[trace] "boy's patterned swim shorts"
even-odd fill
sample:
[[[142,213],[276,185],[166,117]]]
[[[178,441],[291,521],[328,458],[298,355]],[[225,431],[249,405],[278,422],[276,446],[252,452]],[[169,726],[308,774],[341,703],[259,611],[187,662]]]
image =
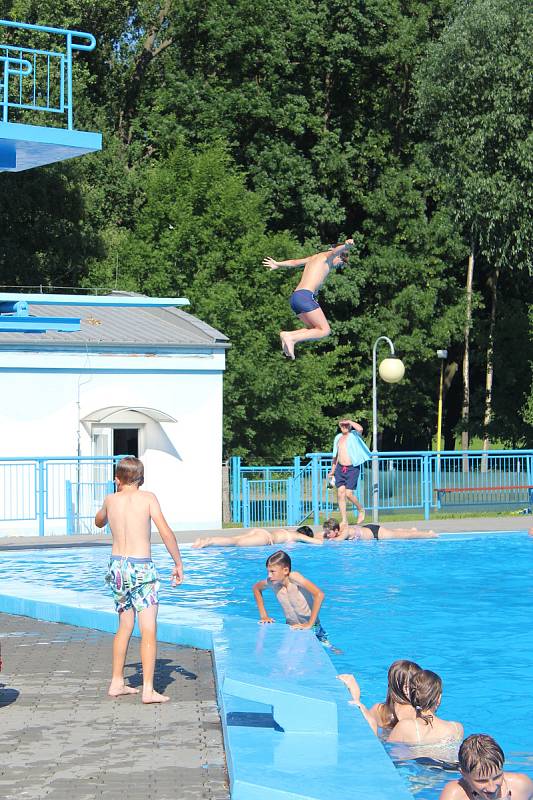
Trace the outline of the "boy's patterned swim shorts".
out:
[[[143,558],[121,557],[112,556],[109,562],[108,569],[105,580],[111,589],[116,611],[120,613],[131,608],[138,612],[153,605],[158,605],[158,592],[160,585],[155,564],[149,559]]]

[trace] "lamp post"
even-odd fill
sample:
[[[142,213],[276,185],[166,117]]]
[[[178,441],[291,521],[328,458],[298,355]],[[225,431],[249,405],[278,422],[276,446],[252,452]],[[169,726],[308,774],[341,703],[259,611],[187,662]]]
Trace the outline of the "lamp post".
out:
[[[440,350],[437,350],[437,357],[441,360],[440,379],[439,389],[438,410],[437,439],[437,451],[439,454],[441,447],[442,416],[443,404],[443,385],[444,363],[448,355],[448,351],[444,349]]]
[[[444,349],[440,350],[437,350],[437,357],[441,360],[440,378],[439,387],[438,410],[437,433],[437,440],[436,444],[437,454],[436,477],[436,485],[438,489],[440,485],[440,459],[443,406],[443,385],[444,363],[448,355],[448,351]]]
[[[380,336],[375,342],[373,348],[373,382],[372,389],[373,411],[372,467],[373,497],[373,522],[377,523],[378,519],[379,489],[378,435],[377,414],[377,349],[380,342],[385,341],[388,343],[392,357],[388,357],[381,362],[379,366],[379,373],[382,379],[387,382],[394,383],[399,382],[403,377],[405,370],[403,363],[400,359],[396,357],[393,343],[387,336]]]

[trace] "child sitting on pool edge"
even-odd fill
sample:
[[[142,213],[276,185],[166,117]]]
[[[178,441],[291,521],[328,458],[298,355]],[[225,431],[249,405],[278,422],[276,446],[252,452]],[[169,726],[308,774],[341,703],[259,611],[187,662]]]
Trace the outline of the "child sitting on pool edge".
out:
[[[493,738],[484,734],[472,734],[463,741],[459,750],[459,764],[462,778],[449,782],[442,791],[439,800],[533,800],[533,783],[527,775],[520,773],[504,773],[504,754],[501,748]]]
[[[319,641],[327,647],[331,647],[326,634],[319,621],[318,614],[325,596],[322,590],[298,572],[292,570],[291,557],[285,552],[281,550],[274,552],[266,561],[268,579],[258,581],[253,587],[253,592],[259,612],[261,624],[276,622],[266,611],[263,598],[264,589],[272,589],[285,614],[286,622],[294,629],[313,630]]]

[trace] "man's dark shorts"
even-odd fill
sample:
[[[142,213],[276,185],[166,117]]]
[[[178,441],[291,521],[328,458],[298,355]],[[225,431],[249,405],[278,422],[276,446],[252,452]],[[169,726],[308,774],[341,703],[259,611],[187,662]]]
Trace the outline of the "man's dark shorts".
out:
[[[300,289],[291,294],[290,303],[291,308],[296,315],[309,312],[321,308],[314,294],[310,290]]]
[[[360,471],[360,466],[344,466],[337,463],[335,471],[335,486],[337,489],[341,486],[345,486],[347,490],[354,491],[358,482]]]

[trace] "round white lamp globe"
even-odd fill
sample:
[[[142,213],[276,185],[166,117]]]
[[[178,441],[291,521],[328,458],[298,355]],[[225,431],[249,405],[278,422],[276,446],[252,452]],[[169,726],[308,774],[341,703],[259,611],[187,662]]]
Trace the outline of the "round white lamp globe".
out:
[[[396,357],[392,357],[390,358],[386,358],[381,361],[379,365],[379,373],[381,378],[388,383],[397,383],[403,378],[405,371],[405,367],[402,361]]]

